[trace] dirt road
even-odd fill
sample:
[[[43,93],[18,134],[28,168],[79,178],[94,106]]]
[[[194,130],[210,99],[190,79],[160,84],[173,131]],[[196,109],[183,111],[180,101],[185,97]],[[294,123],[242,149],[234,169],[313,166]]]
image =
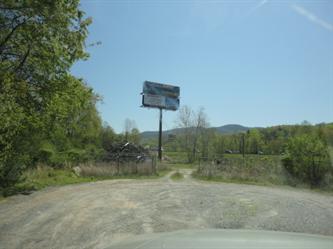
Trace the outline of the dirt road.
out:
[[[333,196],[325,195],[304,190],[276,187],[265,187],[246,185],[201,182],[191,179],[189,170],[181,170],[185,175],[185,179],[180,181],[172,181],[169,176],[156,180],[113,180],[51,188],[34,193],[29,196],[14,196],[0,203],[0,248],[104,248],[115,242],[137,234],[161,232],[183,229],[218,228],[235,228],[277,230],[320,234],[333,236]]]

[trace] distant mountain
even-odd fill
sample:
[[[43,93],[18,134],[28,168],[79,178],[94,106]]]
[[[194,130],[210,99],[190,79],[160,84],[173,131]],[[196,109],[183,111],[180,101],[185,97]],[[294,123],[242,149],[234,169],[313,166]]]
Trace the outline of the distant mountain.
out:
[[[225,125],[218,127],[212,127],[209,129],[214,129],[218,132],[222,134],[232,134],[246,131],[250,129],[254,129],[251,127],[246,127],[241,125],[235,124],[227,124],[229,125]],[[158,136],[158,131],[145,131],[140,134],[142,139],[145,140],[146,140],[159,137]],[[175,134],[175,135],[179,134],[183,132],[184,128],[177,128],[175,129],[174,129],[163,131],[163,136],[167,136],[170,134]]]
[[[142,139],[146,139],[157,138],[158,136],[158,131],[147,131],[140,133],[140,135]],[[174,128],[176,129],[167,130],[163,130],[163,136],[168,136],[170,134],[178,134],[183,133],[181,132],[185,129],[181,128]]]
[[[223,134],[230,134],[242,132],[246,131],[253,128],[242,126],[243,125],[233,124],[227,124],[229,125],[224,125],[219,127],[215,127],[211,128],[214,129]]]

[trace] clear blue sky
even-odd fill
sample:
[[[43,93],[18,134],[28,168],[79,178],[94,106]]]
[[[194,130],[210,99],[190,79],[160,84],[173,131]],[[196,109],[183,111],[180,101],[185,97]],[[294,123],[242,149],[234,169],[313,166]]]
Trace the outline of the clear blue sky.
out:
[[[82,0],[81,7],[93,19],[87,43],[101,41],[102,45],[88,48],[90,55],[89,60],[76,63],[72,69],[73,74],[84,78],[104,100],[97,106],[104,121],[108,122],[117,132],[122,132],[125,118],[134,119],[140,131],[158,130],[158,110],[140,108],[142,84],[145,80],[178,85],[181,90],[181,105],[188,105],[194,109],[204,106],[211,126],[235,123],[247,126],[267,126],[297,123],[307,120],[312,123],[333,122],[333,1],[184,1],[147,1]],[[177,112],[164,112],[164,129],[174,128]]]

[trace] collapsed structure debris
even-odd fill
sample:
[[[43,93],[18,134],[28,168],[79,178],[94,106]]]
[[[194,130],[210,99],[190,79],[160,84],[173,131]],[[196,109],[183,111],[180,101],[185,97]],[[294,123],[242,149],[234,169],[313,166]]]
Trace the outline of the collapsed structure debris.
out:
[[[134,144],[135,143],[128,142],[124,143],[115,143],[111,145],[104,158],[105,161],[115,161],[120,162],[118,161],[124,162],[131,161],[140,162],[144,162],[150,155],[149,150],[145,149],[143,146]]]

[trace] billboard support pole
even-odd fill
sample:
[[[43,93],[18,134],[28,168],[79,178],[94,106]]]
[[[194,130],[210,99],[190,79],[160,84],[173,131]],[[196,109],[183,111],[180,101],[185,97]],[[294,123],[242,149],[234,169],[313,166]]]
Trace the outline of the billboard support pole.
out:
[[[169,85],[153,82],[148,81],[144,81],[143,85],[142,98],[142,107],[158,108],[160,113],[159,114],[159,126],[158,149],[158,160],[162,162],[162,121],[163,109],[176,111],[179,107],[179,103],[180,87],[178,86]]]
[[[162,108],[159,108],[160,112],[159,119],[159,134],[158,149],[158,158],[160,162],[162,159]]]

